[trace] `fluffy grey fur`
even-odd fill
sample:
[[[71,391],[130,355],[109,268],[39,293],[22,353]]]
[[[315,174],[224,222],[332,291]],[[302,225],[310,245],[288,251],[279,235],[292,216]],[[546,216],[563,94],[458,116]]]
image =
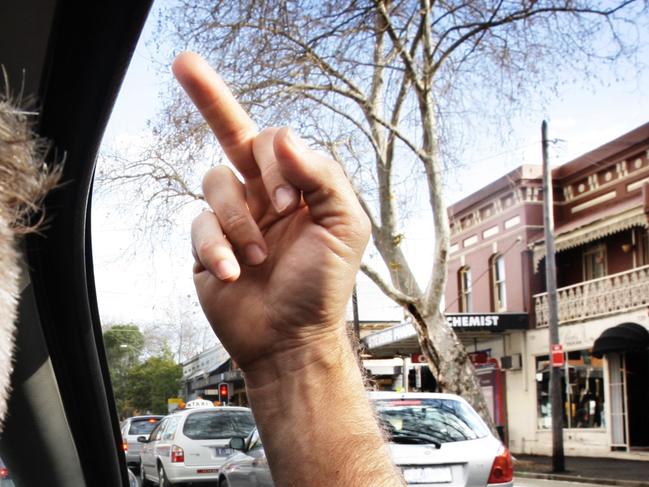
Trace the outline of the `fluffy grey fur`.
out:
[[[36,230],[43,217],[35,224],[30,222],[31,215],[36,211],[45,193],[55,185],[59,175],[58,171],[50,171],[43,162],[44,146],[41,140],[32,133],[30,121],[35,118],[32,113],[21,111],[7,94],[0,94],[0,431],[1,433],[10,391],[16,310],[19,294],[18,283],[20,272],[16,242],[20,235]]]

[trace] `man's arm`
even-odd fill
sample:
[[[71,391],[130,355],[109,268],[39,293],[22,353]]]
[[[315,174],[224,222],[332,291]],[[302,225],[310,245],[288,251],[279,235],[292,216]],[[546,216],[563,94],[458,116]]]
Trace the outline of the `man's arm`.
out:
[[[203,192],[211,210],[202,213],[193,221],[194,280],[201,305],[220,340],[244,372],[249,397],[276,486],[335,486],[374,487],[404,485],[400,474],[392,464],[387,447],[367,399],[360,371],[346,334],[345,325],[346,307],[370,231],[368,222],[341,167],[323,155],[311,150],[291,130],[271,128],[259,132],[220,78],[195,54],[183,53],[174,61],[173,72],[207,121],[243,181],[224,165],[209,170],[203,181]]]
[[[365,392],[361,375],[347,336],[342,329],[338,336],[312,343],[298,354],[287,357],[278,356],[276,363],[268,364],[268,369],[278,371],[277,376],[270,381],[267,372],[262,372],[263,377],[257,385],[255,373],[245,373],[248,396],[256,418],[276,486],[313,486],[328,485],[382,487],[403,485],[399,474],[390,460],[388,448],[379,429]]]

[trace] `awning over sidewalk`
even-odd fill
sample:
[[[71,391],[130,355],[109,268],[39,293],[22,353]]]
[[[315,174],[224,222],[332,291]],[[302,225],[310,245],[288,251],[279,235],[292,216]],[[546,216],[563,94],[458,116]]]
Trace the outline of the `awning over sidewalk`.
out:
[[[617,352],[624,352],[641,351],[649,349],[649,331],[641,325],[634,323],[624,323],[605,330],[595,341],[592,351],[592,355],[598,358],[602,358],[606,353]]]
[[[508,330],[523,330],[529,327],[528,315],[524,313],[460,313],[458,314],[446,314],[445,317],[448,325],[457,331],[463,336],[468,333],[472,336],[489,336],[494,332],[502,332]],[[384,357],[388,356],[409,355],[420,351],[416,330],[411,322],[406,322],[366,336],[361,341],[367,350],[373,354]]]

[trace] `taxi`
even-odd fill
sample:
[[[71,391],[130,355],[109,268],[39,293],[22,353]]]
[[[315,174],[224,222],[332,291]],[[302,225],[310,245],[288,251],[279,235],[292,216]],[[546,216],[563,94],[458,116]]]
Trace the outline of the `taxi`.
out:
[[[218,480],[220,469],[226,458],[235,451],[228,445],[232,437],[246,436],[255,428],[254,420],[250,409],[245,407],[217,406],[208,400],[198,399],[187,403],[185,407],[165,417],[158,423],[149,436],[141,436],[136,440],[142,444],[140,455],[140,477],[142,486],[154,484],[164,487],[177,483],[187,483],[214,482]]]

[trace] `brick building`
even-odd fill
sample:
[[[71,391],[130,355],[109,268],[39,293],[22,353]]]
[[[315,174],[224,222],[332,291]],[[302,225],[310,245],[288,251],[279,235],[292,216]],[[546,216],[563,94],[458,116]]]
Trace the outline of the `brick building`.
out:
[[[649,450],[649,417],[645,412],[649,399],[649,246],[647,236],[649,205],[649,123],[553,170],[556,253],[561,343],[566,351],[566,364],[562,371],[566,455],[606,455],[615,450],[634,452]],[[550,414],[548,397],[549,341],[547,326],[547,296],[545,292],[542,190],[541,166],[524,165],[449,207],[452,234],[448,282],[445,298],[448,313],[506,315],[511,312],[527,313],[529,329],[478,335],[463,338],[468,350],[496,360],[503,373],[501,394],[509,446],[512,452],[546,454],[551,452]]]

